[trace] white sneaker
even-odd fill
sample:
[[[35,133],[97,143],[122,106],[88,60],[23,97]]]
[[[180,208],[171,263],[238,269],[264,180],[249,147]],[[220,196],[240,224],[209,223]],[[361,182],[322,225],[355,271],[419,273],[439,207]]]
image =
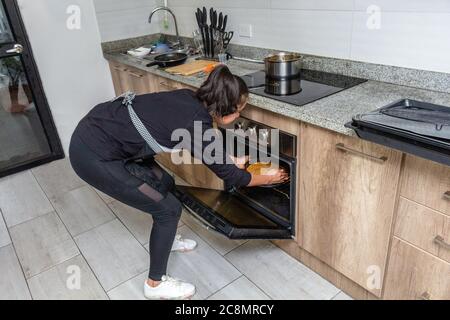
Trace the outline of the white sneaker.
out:
[[[193,240],[187,239],[183,239],[181,235],[177,235],[174,241],[171,252],[186,252],[193,251],[197,246],[197,242]]]
[[[163,276],[162,281],[160,285],[154,288],[148,285],[147,281],[145,282],[144,289],[144,294],[147,299],[152,300],[184,300],[192,298],[196,292],[195,286],[186,282],[172,278],[168,276]]]

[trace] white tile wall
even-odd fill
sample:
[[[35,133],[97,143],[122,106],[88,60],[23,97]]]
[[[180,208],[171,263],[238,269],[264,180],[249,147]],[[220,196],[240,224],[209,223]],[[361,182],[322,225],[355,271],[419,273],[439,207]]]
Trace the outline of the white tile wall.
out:
[[[351,56],[352,60],[370,61],[375,63],[446,72],[450,72],[450,13],[394,12],[384,12],[381,17],[381,28],[377,30],[369,30],[366,26],[366,14],[361,11],[355,14],[353,29],[353,36]]]
[[[248,23],[253,25],[253,38],[240,37],[237,33],[232,43],[284,50],[290,50],[304,53],[428,70],[450,73],[450,42],[448,38],[450,31],[450,0],[332,0],[169,0],[169,5],[174,11],[178,19],[181,34],[189,37],[196,26],[194,11],[197,7],[206,6],[209,10],[211,6],[229,15],[229,30],[239,30],[239,24]],[[155,27],[149,28],[145,20],[153,5],[161,4],[162,0],[145,1],[139,0],[122,1],[118,0],[95,0],[98,13],[101,33],[104,41],[146,34]],[[381,28],[377,30],[368,30],[367,25],[368,15],[367,8],[373,4],[381,8]],[[158,29],[168,33],[174,33],[173,24],[169,18],[171,26],[168,30]]]
[[[94,0],[101,37],[103,42],[118,40],[146,35],[154,33],[160,32],[160,28],[157,20],[150,25],[148,22],[148,18],[151,11],[156,7],[156,0],[129,0],[125,1],[121,0]]]
[[[426,1],[422,0],[361,0],[355,0],[355,6],[356,10],[361,11],[366,11],[366,8],[371,5],[377,5],[384,11],[409,12],[450,12],[450,0],[430,0]]]

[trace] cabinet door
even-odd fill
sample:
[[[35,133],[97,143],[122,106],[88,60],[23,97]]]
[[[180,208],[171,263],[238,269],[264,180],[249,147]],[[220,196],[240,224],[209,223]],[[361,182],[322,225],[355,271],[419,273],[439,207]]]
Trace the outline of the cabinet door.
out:
[[[131,87],[129,83],[128,74],[128,69],[123,64],[111,62],[109,63],[115,91],[115,94],[118,96],[126,92],[131,90]]]
[[[301,246],[315,256],[377,296],[381,296],[381,288],[387,257],[402,156],[399,152],[355,138],[345,136],[307,125],[302,125],[301,138],[300,191],[300,230],[299,241]]]
[[[144,94],[151,93],[151,89],[147,73],[139,70],[137,69],[131,68],[127,70],[128,84],[129,89],[139,95]]]
[[[450,300],[450,264],[432,256],[427,253],[412,246],[394,237],[386,280],[386,286],[384,296],[385,299],[394,300]]]
[[[151,85],[155,92],[161,92],[177,90],[182,88],[183,87],[179,83],[166,78],[160,77],[155,75],[151,75],[150,81]]]

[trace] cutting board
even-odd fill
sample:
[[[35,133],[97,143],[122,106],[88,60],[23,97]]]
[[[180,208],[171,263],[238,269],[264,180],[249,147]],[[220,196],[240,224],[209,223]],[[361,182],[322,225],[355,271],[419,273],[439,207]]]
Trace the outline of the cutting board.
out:
[[[178,66],[165,69],[166,72],[179,75],[188,76],[201,72],[207,67],[211,65],[215,67],[219,64],[218,62],[203,60],[198,60],[191,62]]]

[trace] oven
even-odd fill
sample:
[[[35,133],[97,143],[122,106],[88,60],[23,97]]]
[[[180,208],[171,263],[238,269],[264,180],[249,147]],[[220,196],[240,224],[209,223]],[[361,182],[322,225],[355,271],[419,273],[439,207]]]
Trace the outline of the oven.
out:
[[[273,135],[270,127],[245,118],[241,118],[229,126],[220,128],[225,135],[226,129],[241,129],[236,133],[232,133],[234,141],[233,146],[236,155],[242,156],[242,149],[245,154],[257,154],[252,152],[254,146],[264,147],[268,155],[279,162],[279,166],[285,169],[290,175],[290,181],[285,184],[273,187],[247,187],[236,189],[229,189],[224,191],[185,186],[177,186],[175,193],[176,197],[180,200],[189,213],[208,229],[219,233],[231,239],[289,239],[295,236],[297,159],[297,137],[279,130],[279,134]],[[278,150],[275,155],[273,148],[274,144]]]

